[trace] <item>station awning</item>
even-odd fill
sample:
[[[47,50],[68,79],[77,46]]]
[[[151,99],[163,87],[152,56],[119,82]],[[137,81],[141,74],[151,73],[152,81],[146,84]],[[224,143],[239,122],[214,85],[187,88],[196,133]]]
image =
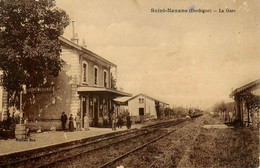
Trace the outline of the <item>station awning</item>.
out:
[[[236,95],[237,94],[239,94],[243,92],[251,89],[257,86],[258,85],[259,87],[260,83],[260,79],[257,80],[252,82],[241,87],[236,89],[230,94],[230,98]]]
[[[95,94],[95,93],[98,94],[109,94],[114,96],[115,97],[131,96],[133,95],[125,92],[124,92],[113,89],[100,87],[96,87],[84,86],[80,86],[79,88],[78,86],[77,92],[81,94],[92,94],[90,93]]]

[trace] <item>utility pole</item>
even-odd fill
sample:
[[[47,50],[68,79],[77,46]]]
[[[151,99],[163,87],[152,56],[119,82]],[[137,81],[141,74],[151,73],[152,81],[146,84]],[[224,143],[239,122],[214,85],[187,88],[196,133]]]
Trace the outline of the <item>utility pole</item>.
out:
[[[24,84],[23,83],[22,88],[23,89],[20,93],[20,112],[22,115],[20,117],[20,124],[22,124],[22,119],[24,118],[23,107],[22,100],[23,102],[23,93],[26,94],[26,85]]]

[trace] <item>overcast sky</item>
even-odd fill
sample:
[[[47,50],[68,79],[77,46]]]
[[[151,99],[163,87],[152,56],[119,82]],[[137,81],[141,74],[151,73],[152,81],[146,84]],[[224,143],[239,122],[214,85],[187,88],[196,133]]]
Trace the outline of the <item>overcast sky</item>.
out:
[[[208,107],[221,100],[230,101],[229,96],[232,88],[236,88],[260,78],[260,50],[259,46],[260,36],[259,18],[260,0],[241,1],[233,0],[217,0],[213,1],[203,0],[190,1],[176,0],[89,0],[57,0],[57,6],[67,12],[72,20],[76,21],[76,30],[81,42],[84,38],[88,49],[117,64],[117,85],[133,95],[140,93],[144,93],[173,105],[178,105],[198,107],[203,108]],[[209,9],[216,10],[229,8],[230,9],[236,9],[236,13],[211,13],[207,14],[197,13],[152,13],[151,8],[157,9],[159,8],[188,9],[192,7],[196,9]],[[72,35],[71,26],[68,26],[63,37],[71,39]]]

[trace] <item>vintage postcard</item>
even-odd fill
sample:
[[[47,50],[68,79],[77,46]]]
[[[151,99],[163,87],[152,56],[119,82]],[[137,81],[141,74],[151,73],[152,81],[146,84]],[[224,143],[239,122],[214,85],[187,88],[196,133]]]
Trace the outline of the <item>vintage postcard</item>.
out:
[[[177,167],[181,168],[194,167],[259,167],[260,154],[259,150],[260,74],[260,4],[258,0],[217,0],[213,1],[201,0],[113,0],[1,0],[0,5],[0,167],[113,167],[117,168],[142,167],[152,168]]]

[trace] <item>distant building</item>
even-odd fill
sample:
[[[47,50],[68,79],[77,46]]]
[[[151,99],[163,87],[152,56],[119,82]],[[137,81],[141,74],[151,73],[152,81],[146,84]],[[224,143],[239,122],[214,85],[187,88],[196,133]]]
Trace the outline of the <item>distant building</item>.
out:
[[[157,119],[158,118],[162,115],[164,115],[164,109],[170,104],[168,104],[156,99],[141,93],[133,97],[128,97],[130,98],[125,97],[116,99],[113,99],[116,101],[117,105],[117,113],[120,113],[129,112],[132,117],[136,120],[138,121],[142,120],[143,117],[148,116],[151,118]]]
[[[260,98],[259,100],[260,92],[260,79],[257,80],[236,89],[229,95],[234,99],[235,103],[235,119],[241,123],[241,125],[248,126],[259,127],[259,116]]]

